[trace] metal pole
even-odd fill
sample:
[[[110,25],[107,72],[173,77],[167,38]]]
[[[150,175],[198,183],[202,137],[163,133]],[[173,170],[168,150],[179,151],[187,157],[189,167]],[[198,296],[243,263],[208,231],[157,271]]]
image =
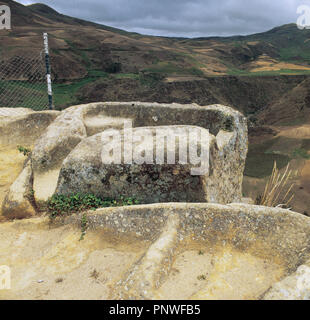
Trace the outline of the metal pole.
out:
[[[48,91],[48,95],[49,109],[52,110],[53,108],[52,88],[51,73],[50,63],[49,54],[48,39],[48,35],[47,33],[43,33],[44,43],[45,60],[46,68],[46,75]]]

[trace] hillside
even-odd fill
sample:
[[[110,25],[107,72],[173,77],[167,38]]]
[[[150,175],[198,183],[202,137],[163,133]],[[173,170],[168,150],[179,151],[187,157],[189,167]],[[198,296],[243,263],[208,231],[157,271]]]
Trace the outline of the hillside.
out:
[[[0,3],[9,4],[12,12],[12,31],[0,30],[0,59],[5,62],[19,55],[30,59],[34,56],[39,56],[42,49],[42,32],[49,32],[54,92],[54,103],[57,108],[63,108],[73,104],[104,100],[124,101],[135,100],[188,103],[195,102],[202,104],[215,103],[223,103],[237,108],[257,122],[269,125],[291,122],[296,123],[306,121],[309,117],[309,95],[307,77],[310,73],[310,30],[299,30],[295,24],[288,24],[262,33],[245,36],[199,38],[195,39],[159,37],[140,35],[64,15],[41,3],[25,6],[11,0],[0,0]],[[295,106],[290,109],[289,104]]]
[[[41,47],[41,31],[48,31],[51,39],[51,48],[54,59],[54,74],[57,79],[62,80],[81,78],[99,71],[111,73],[134,74],[141,72],[152,72],[167,76],[175,76],[200,77],[218,75],[247,75],[306,74],[310,73],[310,30],[300,30],[293,24],[283,26],[263,33],[246,36],[240,36],[220,38],[216,37],[192,39],[145,36],[66,16],[43,4],[36,4],[25,6],[10,0],[0,0],[11,7],[13,31],[8,32],[4,31],[0,32],[1,40],[1,47],[6,47],[11,50],[2,50],[2,56],[7,51],[17,52],[23,48]],[[60,66],[59,60],[70,62],[71,68],[75,70],[72,75],[66,73]]]
[[[195,102],[200,103],[221,102],[236,107],[249,115],[254,115],[256,120],[262,117],[257,113],[272,106],[277,109],[284,93],[292,92],[294,97],[294,88],[300,85],[310,73],[310,30],[300,30],[293,24],[285,25],[263,33],[246,36],[197,38],[193,39],[145,36],[66,16],[43,4],[36,4],[25,6],[10,0],[0,0],[11,7],[13,29],[9,31],[0,31],[0,57],[5,60],[20,55],[27,57],[37,55],[42,51],[42,32],[49,32],[54,88],[54,101],[57,108],[62,108],[74,104],[95,101],[105,99],[123,101],[135,99],[147,101],[170,102]],[[264,110],[263,123],[275,124],[278,118],[269,120]],[[287,112],[286,118],[291,117],[291,113]]]

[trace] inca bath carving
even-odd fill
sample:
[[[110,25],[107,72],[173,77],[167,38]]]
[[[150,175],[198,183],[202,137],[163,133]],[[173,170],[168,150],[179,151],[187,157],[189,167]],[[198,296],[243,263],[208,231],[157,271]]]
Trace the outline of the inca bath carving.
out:
[[[200,202],[223,203],[240,202],[242,194],[241,190],[243,174],[247,150],[247,134],[246,119],[238,112],[230,108],[219,105],[202,107],[195,104],[191,105],[144,103],[97,103],[72,107],[62,112],[48,127],[35,143],[30,159],[31,163],[31,178],[24,171],[18,179],[18,184],[34,190],[35,198],[38,206],[56,193],[69,194],[77,192],[92,193],[102,197],[115,196],[119,194],[136,197],[142,203],[173,202]],[[207,171],[200,175],[192,175],[193,166],[168,164],[131,164],[107,165],[102,158],[102,150],[105,146],[102,141],[102,133],[109,129],[121,130],[124,139],[126,135],[123,130],[125,121],[132,123],[135,132],[142,127],[146,130],[169,129],[173,138],[176,131],[181,129],[189,131],[199,128],[208,141]],[[19,210],[28,207],[11,194],[16,190],[12,187],[3,204],[3,214],[9,217],[15,209]],[[144,144],[151,147],[156,139],[151,136]],[[163,150],[172,152],[170,142]],[[25,216],[34,214],[29,212]],[[28,166],[23,170],[29,170]]]

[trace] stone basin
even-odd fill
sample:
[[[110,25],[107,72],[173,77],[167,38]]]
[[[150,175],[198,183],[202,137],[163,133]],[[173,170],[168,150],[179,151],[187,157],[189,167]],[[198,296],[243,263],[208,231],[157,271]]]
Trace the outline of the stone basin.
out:
[[[75,193],[77,188],[79,192],[90,193],[104,197],[117,196],[122,195],[138,199],[139,203],[192,202],[205,202],[226,204],[233,202],[240,202],[242,197],[242,180],[248,146],[247,139],[247,120],[241,113],[229,107],[221,105],[199,106],[195,104],[166,104],[135,102],[101,102],[71,107],[61,112],[51,111],[39,112],[20,110],[16,112],[0,108],[0,113],[8,115],[0,118],[0,145],[16,152],[18,144],[32,150],[19,175],[5,180],[4,194],[0,200],[0,219],[19,219],[34,216],[46,207],[46,201],[56,193],[65,195]],[[132,166],[121,165],[115,167],[104,164],[100,152],[107,147],[101,140],[102,134],[112,128],[126,138],[126,147],[128,137],[124,121],[132,127],[134,133],[143,129],[153,132],[144,142],[151,145],[157,141],[157,129],[169,130],[167,145],[163,149],[175,154],[172,141],[177,142],[183,157],[188,133],[189,146],[193,144],[190,137],[195,128],[203,133],[204,141],[208,134],[210,141],[209,148],[202,148],[207,150],[208,158],[203,151],[200,161],[207,164],[208,169],[198,174],[192,174],[192,162],[183,160],[175,164],[153,164],[141,165],[136,163]],[[135,153],[141,152],[141,144],[133,144]],[[183,128],[187,134],[180,138],[177,133]],[[188,150],[189,155],[194,155],[193,151]],[[5,162],[0,167],[8,167]],[[127,149],[126,154],[131,154]]]
[[[215,204],[198,204],[170,203],[116,208],[108,208],[87,212],[88,230],[83,241],[79,241],[81,233],[81,218],[85,213],[71,216],[50,226],[47,219],[43,217],[0,224],[0,265],[10,265],[12,272],[12,290],[0,291],[0,299],[27,299],[290,299],[309,299],[310,288],[309,277],[310,263],[310,219],[302,215],[287,210],[240,204],[221,205]]]

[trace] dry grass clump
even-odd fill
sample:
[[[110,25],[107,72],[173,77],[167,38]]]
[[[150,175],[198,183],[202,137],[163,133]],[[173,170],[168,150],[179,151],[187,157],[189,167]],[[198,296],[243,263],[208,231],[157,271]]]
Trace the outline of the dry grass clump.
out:
[[[257,204],[270,207],[277,207],[288,208],[295,195],[291,193],[294,186],[294,184],[290,184],[290,178],[292,174],[292,170],[289,170],[289,163],[285,170],[282,174],[280,172],[275,161],[272,173],[265,187],[263,195],[258,199]]]

